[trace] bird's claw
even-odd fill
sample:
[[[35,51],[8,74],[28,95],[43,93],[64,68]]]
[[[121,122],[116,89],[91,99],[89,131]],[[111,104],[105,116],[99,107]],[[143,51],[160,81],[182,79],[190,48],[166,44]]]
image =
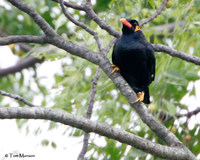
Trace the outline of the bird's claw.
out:
[[[138,97],[138,99],[134,102],[138,103],[136,102],[142,102],[144,99],[144,92],[142,91],[143,92],[139,92],[137,93]]]
[[[120,71],[120,68],[115,65],[112,65],[112,67],[116,67],[112,70],[111,74],[112,72],[112,74],[116,71]]]

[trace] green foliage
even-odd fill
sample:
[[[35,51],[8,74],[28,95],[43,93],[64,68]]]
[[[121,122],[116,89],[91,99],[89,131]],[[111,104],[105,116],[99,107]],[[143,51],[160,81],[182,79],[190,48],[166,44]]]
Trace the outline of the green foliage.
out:
[[[110,4],[111,0],[97,0],[95,7],[94,5],[94,10],[99,11],[101,11],[109,9],[109,2]]]
[[[55,51],[53,54],[47,54],[52,48],[49,48],[44,51],[40,49],[41,45],[36,45],[32,44],[33,48],[28,54],[39,56],[44,56],[48,62],[63,61],[60,73],[52,75],[55,82],[52,86],[47,87],[47,81],[42,82],[44,77],[37,76],[37,69],[41,65],[37,65],[35,69],[29,69],[24,72],[14,74],[0,79],[0,88],[5,91],[18,94],[31,101],[37,96],[42,96],[41,104],[44,106],[52,105],[50,107],[61,110],[80,116],[85,116],[89,101],[92,78],[98,67],[83,59],[68,54],[58,49],[53,48]],[[199,6],[200,0],[181,0],[177,1],[172,1],[172,7],[165,9],[156,19],[141,27],[149,42],[151,36],[154,38],[154,43],[160,43],[192,55],[200,57],[200,49]],[[199,67],[191,63],[170,56],[164,53],[155,53],[156,57],[156,79],[150,87],[150,91],[155,112],[164,112],[174,116],[182,109],[186,108],[181,102],[182,98],[189,93],[196,97],[195,88],[190,91],[187,89],[189,82],[195,82],[200,79],[199,74]],[[92,117],[100,122],[115,126],[135,134],[153,141],[162,143],[152,132],[147,126],[143,124],[134,111],[128,104],[126,100],[103,72],[98,82],[97,91],[95,98],[95,103]],[[140,22],[154,13],[163,1],[147,0],[143,1],[139,0],[98,0],[94,8],[98,15],[110,25],[117,30],[121,30],[121,25],[119,21],[120,17],[135,18]],[[68,27],[69,21],[60,13],[55,11],[60,9],[58,4],[52,1],[36,0],[35,1],[27,0],[25,2],[32,6],[57,32],[65,38],[78,44],[86,47],[94,51],[98,51],[98,48],[93,37],[79,27]],[[11,6],[11,11],[0,6],[0,30],[10,35],[19,35],[23,34],[38,35],[42,34],[39,28],[31,19],[28,15]],[[100,144],[89,145],[89,150],[93,152],[87,159],[98,159],[103,156],[105,159],[123,159],[127,160],[136,158],[145,159],[147,155],[140,151],[133,148],[128,149],[127,145],[121,144],[115,141],[106,138],[106,146],[102,148],[98,147]],[[193,153],[199,154],[200,143],[199,142],[200,137],[198,124],[191,131],[186,127],[186,123],[181,123],[176,126],[177,130],[175,134],[182,141],[190,148]],[[83,22],[98,33],[103,45],[106,46],[113,37],[101,29],[98,25],[87,18],[78,11],[74,10],[71,16],[79,16],[79,21]],[[76,129],[72,129],[69,136],[79,137],[83,135],[83,131]],[[51,142],[46,138],[40,143],[44,146],[48,146],[57,147],[56,142]],[[166,28],[161,29],[163,24],[176,23],[174,30],[170,31]],[[24,120],[16,120],[20,129],[27,122]],[[49,127],[49,130],[57,128],[56,124],[52,122]],[[190,134],[192,138],[188,141],[184,140],[187,134]],[[85,71],[89,69],[92,75],[87,76]],[[172,124],[171,121],[165,124],[169,129]],[[185,25],[181,26],[176,25],[183,20]],[[72,61],[72,63],[65,63],[66,57]],[[0,103],[1,106],[9,106],[9,103]],[[40,134],[39,129],[34,134]],[[111,51],[107,57],[111,58]],[[28,56],[24,52],[23,57]],[[24,17],[21,21],[19,17]],[[14,54],[18,55],[14,49]],[[38,89],[33,89],[33,85]],[[51,92],[56,92],[53,96]],[[24,106],[20,102],[19,106]],[[95,138],[90,141],[95,142]],[[2,102],[4,98],[0,97]],[[92,156],[97,154],[96,158]],[[112,94],[116,91],[116,95]],[[46,71],[51,73],[51,70]],[[27,72],[29,73],[27,79]]]
[[[42,140],[41,144],[44,146],[48,146],[49,145],[49,141],[47,139],[43,139],[45,140]]]
[[[51,144],[52,148],[56,149],[57,146],[55,142],[52,142]]]

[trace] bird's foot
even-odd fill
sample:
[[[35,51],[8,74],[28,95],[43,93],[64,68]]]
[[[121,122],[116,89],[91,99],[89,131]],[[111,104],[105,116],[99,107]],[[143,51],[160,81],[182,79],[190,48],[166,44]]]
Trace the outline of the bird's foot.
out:
[[[112,65],[112,67],[114,67],[113,71],[111,72],[112,74],[116,71],[120,71],[120,68],[115,65]]]
[[[136,102],[142,102],[144,99],[144,92],[142,91],[143,92],[139,92],[137,93],[138,97],[138,99],[134,102],[138,103]]]

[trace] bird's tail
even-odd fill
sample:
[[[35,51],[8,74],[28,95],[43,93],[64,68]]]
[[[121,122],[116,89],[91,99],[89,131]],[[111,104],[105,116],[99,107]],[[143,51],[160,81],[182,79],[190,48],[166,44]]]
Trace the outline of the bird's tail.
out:
[[[143,103],[148,104],[150,104],[150,99],[149,101],[150,98],[149,93],[149,89],[148,87],[146,91],[145,91]]]

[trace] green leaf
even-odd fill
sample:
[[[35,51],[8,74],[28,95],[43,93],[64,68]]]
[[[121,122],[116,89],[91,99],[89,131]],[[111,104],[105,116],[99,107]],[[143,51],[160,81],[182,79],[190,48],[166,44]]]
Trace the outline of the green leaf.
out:
[[[27,123],[28,120],[26,119],[16,119],[17,125],[20,129],[22,128],[25,123]]]
[[[110,4],[111,0],[97,0],[96,2],[96,6],[95,4],[94,9],[100,11],[104,11],[108,9],[109,9],[109,2]]]
[[[173,116],[175,116],[176,112],[176,107],[173,103],[167,102],[167,105],[166,103],[168,110],[169,114]]]
[[[121,14],[123,11],[123,7],[119,5],[118,8]]]
[[[42,145],[43,146],[48,146],[49,144],[49,140],[45,139],[44,140],[43,139],[41,143]]]
[[[185,73],[186,80],[187,79],[190,81],[194,81],[200,79],[200,76],[199,78],[198,73],[191,70]]]
[[[56,83],[58,83],[62,82],[62,81],[64,77],[56,74],[55,74],[54,78],[55,76]]]
[[[150,7],[155,8],[154,5],[154,0],[148,0],[148,3],[152,6]]]
[[[52,142],[51,145],[55,150],[57,147],[57,146],[55,142]]]
[[[58,124],[57,126],[57,123],[51,121],[49,126],[48,130],[51,130],[57,128]]]
[[[67,76],[71,76],[74,75],[77,71],[77,70],[75,66],[65,66],[63,72],[64,70],[64,74]]]

